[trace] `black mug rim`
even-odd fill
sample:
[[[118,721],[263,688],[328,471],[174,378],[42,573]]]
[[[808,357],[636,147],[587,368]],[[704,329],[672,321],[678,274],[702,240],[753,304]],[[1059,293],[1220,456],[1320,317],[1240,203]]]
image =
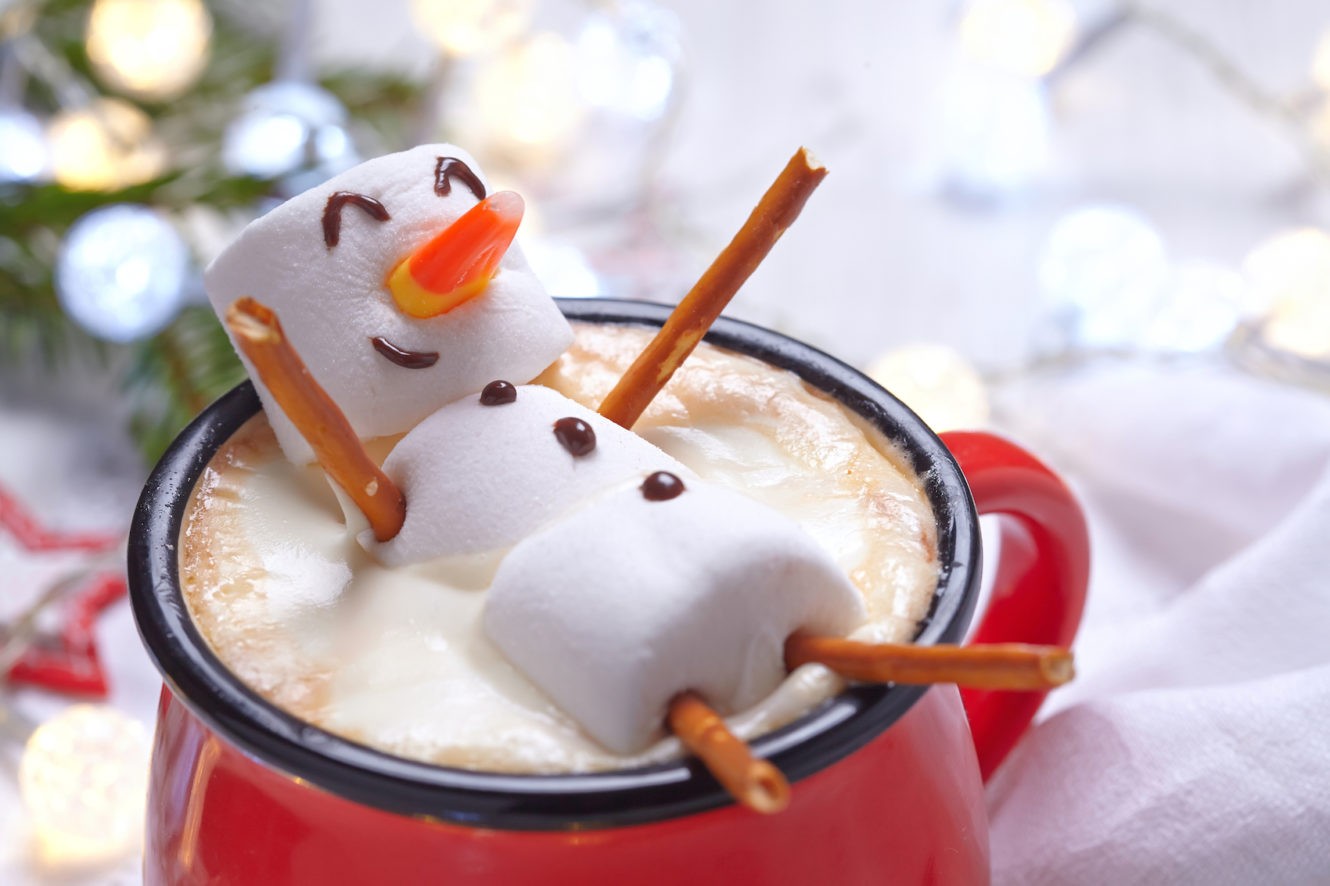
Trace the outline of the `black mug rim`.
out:
[[[730,803],[728,796],[699,762],[690,759],[613,772],[549,775],[513,775],[465,770],[396,757],[327,732],[280,710],[247,687],[216,658],[188,615],[179,584],[177,540],[191,491],[214,453],[260,406],[251,382],[245,382],[221,397],[179,434],[148,478],[133,519],[127,556],[131,603],[142,640],[173,695],[214,732],[260,762],[344,798],[390,812],[472,826],[510,830],[568,830],[644,824],[706,811]],[[920,644],[959,642],[973,615],[981,570],[980,538],[975,507],[962,472],[941,440],[905,405],[860,372],[820,350],[762,327],[722,316],[705,336],[708,342],[791,371],[877,428],[904,452],[921,481],[937,522],[940,575],[933,604],[915,639]],[[851,754],[893,724],[925,693],[926,687],[853,685],[793,722],[753,741],[753,748],[796,782]],[[672,306],[647,302],[605,299],[557,299],[570,321],[660,327]]]

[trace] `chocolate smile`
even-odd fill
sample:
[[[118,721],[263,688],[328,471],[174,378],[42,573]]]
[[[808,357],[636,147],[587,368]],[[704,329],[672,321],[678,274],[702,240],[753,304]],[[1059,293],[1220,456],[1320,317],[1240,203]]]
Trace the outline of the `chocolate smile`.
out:
[[[421,369],[433,366],[439,359],[439,352],[420,352],[404,349],[379,336],[371,338],[371,342],[376,350],[389,361],[404,368],[413,369]]]

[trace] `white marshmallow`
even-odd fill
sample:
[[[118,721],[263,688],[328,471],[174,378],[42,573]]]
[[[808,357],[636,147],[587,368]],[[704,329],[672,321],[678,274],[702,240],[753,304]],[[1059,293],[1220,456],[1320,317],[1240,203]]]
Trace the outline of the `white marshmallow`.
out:
[[[693,689],[724,715],[745,709],[772,692],[784,678],[783,641],[797,629],[835,636],[848,633],[867,619],[861,596],[827,555],[795,522],[737,493],[687,479],[685,492],[667,501],[647,501],[636,485],[616,490],[517,545],[499,567],[485,603],[484,630],[505,655],[593,737],[615,753],[638,752],[660,734],[669,701],[680,691]]]
[[[438,143],[370,160],[292,199],[252,223],[205,271],[205,285],[214,308],[221,316],[239,296],[252,296],[276,311],[288,337],[314,376],[346,415],[362,440],[404,432],[442,405],[478,390],[496,377],[520,383],[535,377],[573,341],[571,329],[514,244],[502,259],[499,270],[482,295],[442,315],[422,320],[400,313],[384,281],[399,262],[478,202],[463,182],[453,177],[450,195],[442,198],[434,193],[434,170],[439,157],[456,157],[483,178],[471,155],[451,145]],[[322,218],[329,197],[338,190],[359,193],[380,200],[391,219],[379,222],[354,205],[343,206],[339,245],[325,246]],[[256,377],[256,387],[285,454],[296,464],[312,461],[313,452]],[[370,344],[376,335],[407,351],[439,352],[438,362],[426,369],[408,369],[391,363]]]
[[[541,386],[517,386],[515,402],[487,407],[474,395],[441,408],[404,436],[384,462],[384,471],[402,491],[407,505],[404,525],[395,539],[376,545],[369,533],[361,536],[362,543],[385,565],[398,566],[449,556],[480,553],[509,548],[531,532],[614,485],[664,469],[689,478],[693,474],[649,442],[557,392]],[[582,418],[596,434],[596,448],[583,456],[574,456],[555,439],[553,424],[562,417]]]

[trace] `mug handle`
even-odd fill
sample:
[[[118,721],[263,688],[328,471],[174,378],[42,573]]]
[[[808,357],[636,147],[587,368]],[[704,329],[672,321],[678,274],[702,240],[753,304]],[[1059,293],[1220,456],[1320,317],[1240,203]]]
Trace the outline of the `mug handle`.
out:
[[[991,597],[970,643],[1017,642],[1069,646],[1077,632],[1084,606],[1089,573],[1089,542],[1085,515],[1063,480],[1025,450],[990,433],[957,431],[939,435],[960,466],[968,482],[979,514],[1000,514],[1000,553],[995,568]],[[1047,693],[968,689],[960,690],[976,748],[981,773],[985,782],[1015,745],[1032,720]]]

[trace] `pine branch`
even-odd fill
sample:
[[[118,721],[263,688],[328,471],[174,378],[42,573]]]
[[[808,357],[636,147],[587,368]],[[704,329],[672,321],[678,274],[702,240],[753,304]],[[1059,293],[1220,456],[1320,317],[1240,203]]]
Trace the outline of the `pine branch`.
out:
[[[178,432],[212,401],[244,379],[245,374],[226,335],[209,307],[196,305],[186,308],[170,326],[153,339],[136,346],[133,361],[123,384],[134,408],[130,426],[131,432],[149,462],[155,462]]]
[[[52,283],[54,259],[58,241],[47,232],[24,237],[0,236],[0,368],[34,361],[47,368],[55,367],[76,351],[104,357],[106,349],[68,321],[57,302]],[[0,230],[13,230],[0,211]]]
[[[153,339],[124,347],[99,342],[75,326],[63,312],[55,293],[54,272],[61,246],[71,226],[88,212],[113,203],[141,203],[171,214],[198,207],[224,212],[249,210],[279,191],[275,182],[232,175],[221,166],[220,147],[226,127],[239,112],[244,94],[273,78],[278,46],[271,32],[281,17],[234,0],[211,5],[214,21],[210,59],[199,80],[179,99],[162,103],[134,102],[152,118],[156,135],[168,145],[174,168],[155,180],[114,192],[79,192],[53,184],[0,187],[0,368],[34,360],[53,368],[76,356],[93,356],[108,368],[129,366],[119,378],[132,409],[131,432],[148,458],[155,459],[179,430],[207,404],[245,377],[225,334],[207,306],[191,306]],[[85,0],[41,0],[29,32],[61,75],[50,83],[30,76],[22,103],[41,117],[64,110],[60,99],[83,92],[93,97],[115,92],[97,80],[83,41],[87,10]],[[399,77],[347,70],[328,73],[320,82],[347,106],[355,126],[367,127],[382,145],[398,146],[408,137],[421,86]],[[129,351],[130,360],[110,359]]]

